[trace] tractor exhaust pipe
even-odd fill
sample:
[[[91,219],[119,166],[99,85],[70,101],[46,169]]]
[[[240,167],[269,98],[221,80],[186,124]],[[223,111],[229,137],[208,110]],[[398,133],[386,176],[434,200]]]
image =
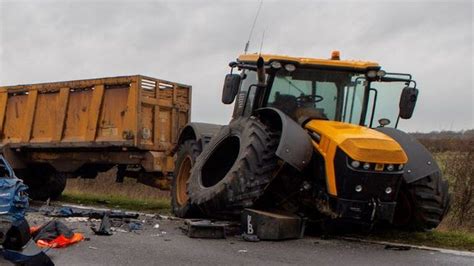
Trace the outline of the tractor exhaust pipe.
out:
[[[257,71],[258,87],[261,88],[266,86],[265,80],[265,76],[264,61],[263,57],[260,56],[257,61],[256,66],[257,64]]]

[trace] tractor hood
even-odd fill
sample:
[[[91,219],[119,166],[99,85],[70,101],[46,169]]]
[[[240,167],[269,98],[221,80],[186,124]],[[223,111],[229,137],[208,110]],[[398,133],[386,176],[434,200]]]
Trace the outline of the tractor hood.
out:
[[[387,163],[396,164],[405,164],[408,160],[407,156],[402,148],[397,141],[386,135],[381,132],[365,127],[341,122],[321,120],[312,120],[305,125],[306,128],[320,135],[320,142],[315,146],[318,150],[326,155],[334,153],[336,148],[338,147],[354,160],[365,162],[387,164]]]

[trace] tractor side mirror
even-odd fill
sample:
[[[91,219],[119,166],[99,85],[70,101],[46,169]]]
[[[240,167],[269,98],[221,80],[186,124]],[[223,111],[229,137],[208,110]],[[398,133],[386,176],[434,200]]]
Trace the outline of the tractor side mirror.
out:
[[[400,108],[399,114],[400,118],[405,119],[409,119],[412,117],[416,103],[418,94],[418,89],[410,87],[405,87],[402,92],[401,95],[399,105],[399,110]]]
[[[241,80],[241,76],[238,74],[227,74],[225,78],[224,87],[223,85],[222,102],[225,104],[231,104],[234,100],[239,88]]]

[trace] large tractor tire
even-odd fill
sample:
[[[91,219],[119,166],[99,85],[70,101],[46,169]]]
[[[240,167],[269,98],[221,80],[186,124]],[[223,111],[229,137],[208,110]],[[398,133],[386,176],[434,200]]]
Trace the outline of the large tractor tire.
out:
[[[399,229],[419,231],[426,231],[437,227],[440,223],[449,209],[450,201],[450,195],[448,191],[448,184],[446,180],[443,180],[440,173],[436,171],[436,173],[409,184],[403,184],[400,190],[394,217],[394,220],[393,224]]]
[[[198,209],[192,204],[190,202],[187,189],[191,170],[195,163],[197,158],[201,152],[201,148],[195,140],[186,140],[178,148],[174,174],[172,183],[171,196],[172,211],[177,217],[186,218],[200,215]]]
[[[212,140],[200,156],[192,170],[188,190],[192,202],[196,204],[205,215],[211,217],[225,217],[237,215],[242,209],[253,205],[263,194],[265,190],[276,174],[278,167],[278,159],[275,153],[279,142],[280,134],[254,117],[238,119],[222,129]]]

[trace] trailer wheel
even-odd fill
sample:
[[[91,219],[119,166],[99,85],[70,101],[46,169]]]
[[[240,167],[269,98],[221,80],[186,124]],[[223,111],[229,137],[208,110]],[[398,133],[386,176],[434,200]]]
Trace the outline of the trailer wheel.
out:
[[[182,218],[195,216],[199,214],[198,209],[190,203],[187,190],[191,169],[195,163],[196,159],[201,152],[201,149],[195,140],[187,140],[179,146],[177,156],[171,190],[172,206],[173,213],[178,217]]]
[[[450,201],[450,195],[448,191],[448,185],[447,181],[442,179],[441,174],[438,172],[409,184],[403,184],[400,190],[394,217],[394,221],[393,224],[400,229],[420,231],[426,231],[437,227],[440,223],[449,209]]]
[[[243,208],[252,206],[263,193],[273,178],[278,167],[278,160],[275,154],[279,141],[279,133],[269,127],[254,117],[238,119],[222,129],[211,141],[206,149],[202,153],[192,171],[188,189],[191,200],[208,216],[224,217],[237,215]]]
[[[66,186],[67,180],[67,173],[59,172],[53,170],[53,171],[42,172],[36,173],[32,176],[26,178],[25,183],[30,187],[28,192],[30,197],[35,200],[41,200],[43,201],[49,198],[55,200],[59,198],[64,190]]]
[[[50,193],[49,197],[54,200],[58,199],[61,195],[65,188],[67,183],[67,174],[62,172],[55,172],[50,178],[49,183],[51,187],[50,188]]]

